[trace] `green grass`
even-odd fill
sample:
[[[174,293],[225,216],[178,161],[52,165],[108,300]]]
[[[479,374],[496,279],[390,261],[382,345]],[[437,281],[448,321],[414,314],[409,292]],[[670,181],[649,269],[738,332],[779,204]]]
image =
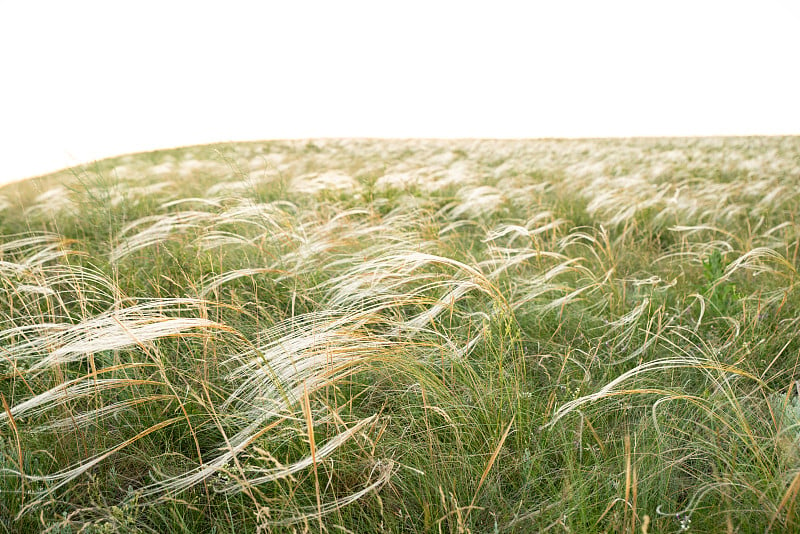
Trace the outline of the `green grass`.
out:
[[[126,156],[0,188],[0,532],[236,532],[800,532],[800,369],[800,262],[800,138],[777,138],[556,141],[336,141],[247,143],[196,147]]]

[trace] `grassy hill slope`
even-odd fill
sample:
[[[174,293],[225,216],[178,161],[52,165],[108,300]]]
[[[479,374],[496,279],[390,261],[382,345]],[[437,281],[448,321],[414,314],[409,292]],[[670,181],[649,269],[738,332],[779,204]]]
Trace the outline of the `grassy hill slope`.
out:
[[[800,293],[800,137],[546,141],[322,140],[203,146],[131,155],[0,188],[0,532],[533,532],[753,532],[797,530],[800,481]]]

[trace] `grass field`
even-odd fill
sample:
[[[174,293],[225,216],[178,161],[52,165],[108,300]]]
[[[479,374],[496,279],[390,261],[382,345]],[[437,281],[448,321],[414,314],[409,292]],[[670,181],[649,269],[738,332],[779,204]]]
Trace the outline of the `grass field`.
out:
[[[291,141],[193,147],[121,157],[0,188],[0,533],[51,532],[235,533],[256,532],[800,532],[800,260],[800,137],[543,141]]]

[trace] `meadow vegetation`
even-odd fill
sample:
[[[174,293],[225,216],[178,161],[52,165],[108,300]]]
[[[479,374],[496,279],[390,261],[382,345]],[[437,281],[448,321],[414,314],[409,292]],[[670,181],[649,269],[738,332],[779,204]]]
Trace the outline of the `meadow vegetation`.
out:
[[[184,148],[116,158],[0,188],[0,532],[208,532],[766,532],[800,531],[800,275],[800,138],[764,138],[537,141],[329,140],[245,143]]]

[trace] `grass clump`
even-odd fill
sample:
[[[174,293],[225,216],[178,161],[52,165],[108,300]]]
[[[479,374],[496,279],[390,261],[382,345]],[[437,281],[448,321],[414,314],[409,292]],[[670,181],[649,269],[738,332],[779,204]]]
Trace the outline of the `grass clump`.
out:
[[[5,187],[0,193],[0,532],[590,532],[753,532],[797,530],[800,481],[798,287],[800,144],[796,138],[730,139],[599,141],[403,141],[325,140],[215,145],[127,156]]]

